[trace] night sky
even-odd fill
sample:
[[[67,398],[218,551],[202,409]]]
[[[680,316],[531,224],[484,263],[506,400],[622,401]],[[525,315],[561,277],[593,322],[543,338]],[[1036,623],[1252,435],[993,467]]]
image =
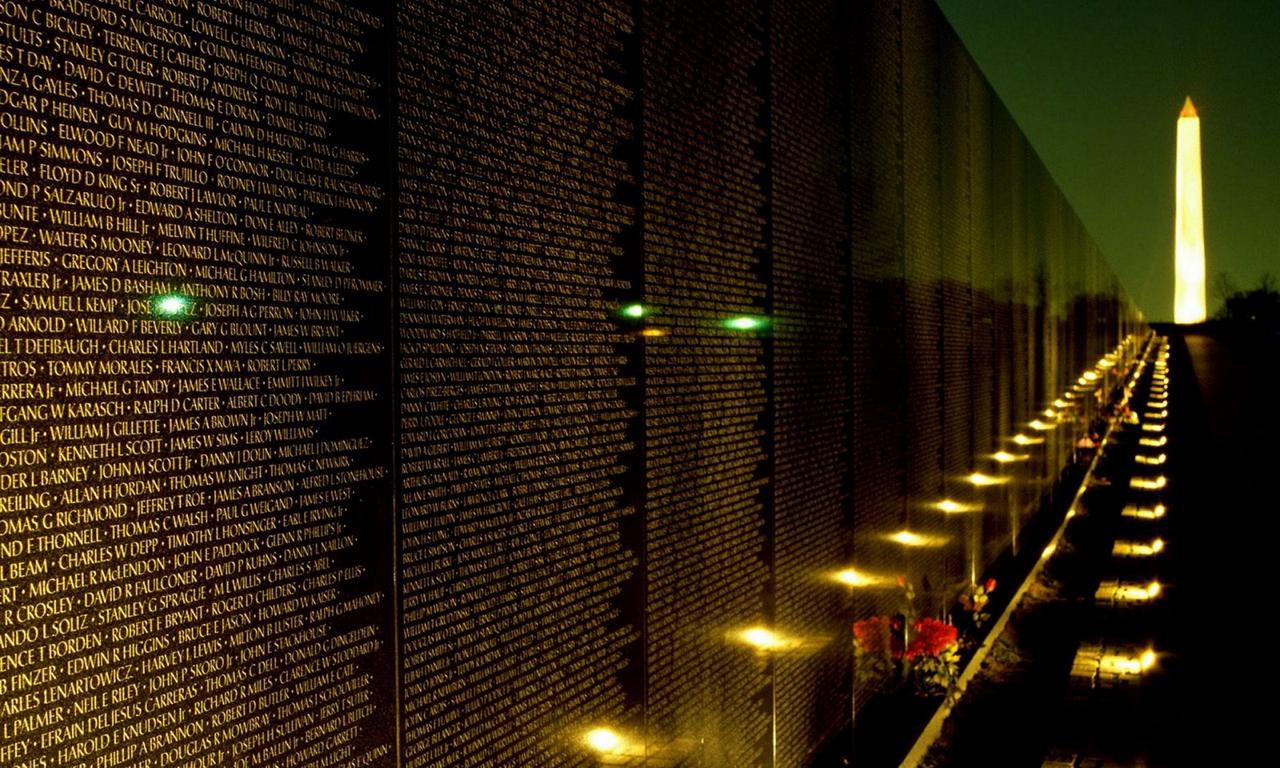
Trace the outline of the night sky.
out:
[[[1201,119],[1209,312],[1221,304],[1213,291],[1214,276],[1225,271],[1240,288],[1253,287],[1264,271],[1280,278],[1280,3],[1269,0],[1162,1],[1139,0],[937,0],[973,56],[1044,161],[1128,291],[1152,321],[1172,318],[1174,178],[1176,119],[1185,97],[1191,95]]]

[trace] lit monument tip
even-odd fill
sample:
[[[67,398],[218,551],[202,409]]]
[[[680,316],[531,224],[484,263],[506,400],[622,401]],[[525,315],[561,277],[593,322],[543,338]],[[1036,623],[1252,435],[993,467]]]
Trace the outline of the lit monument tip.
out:
[[[1176,323],[1197,323],[1206,320],[1205,277],[1206,273],[1203,219],[1200,139],[1199,118],[1189,96],[1185,102],[1177,123],[1175,237],[1175,283],[1174,314]]]

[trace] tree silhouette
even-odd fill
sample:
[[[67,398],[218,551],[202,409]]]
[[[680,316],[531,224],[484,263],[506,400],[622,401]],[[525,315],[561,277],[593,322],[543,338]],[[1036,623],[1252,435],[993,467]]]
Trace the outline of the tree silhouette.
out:
[[[1216,316],[1217,319],[1237,325],[1254,327],[1260,329],[1280,329],[1280,290],[1277,290],[1277,279],[1269,273],[1263,273],[1256,287],[1248,290],[1232,290],[1224,295],[1223,304]],[[1225,274],[1220,274],[1215,283],[1215,294],[1220,290],[1224,291],[1235,288]]]

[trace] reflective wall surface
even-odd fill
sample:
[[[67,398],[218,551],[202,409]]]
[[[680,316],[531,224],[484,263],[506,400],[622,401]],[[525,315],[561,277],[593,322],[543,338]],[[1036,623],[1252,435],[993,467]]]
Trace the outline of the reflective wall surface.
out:
[[[1069,455],[1088,397],[1066,418],[1044,416],[1140,319],[1047,173],[934,6],[927,2],[595,0],[591,2],[291,1],[0,3],[0,763],[16,766],[801,766],[884,681],[855,660],[850,623],[900,615],[909,588],[913,615],[941,618],[1015,538]]]

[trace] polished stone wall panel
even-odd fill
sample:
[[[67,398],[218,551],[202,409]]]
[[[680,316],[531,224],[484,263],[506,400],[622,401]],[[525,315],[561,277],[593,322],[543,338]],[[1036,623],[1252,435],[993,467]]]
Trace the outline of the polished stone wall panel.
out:
[[[1007,470],[989,460],[1141,320],[1045,169],[929,0],[592,0],[296,2],[89,1],[0,5],[0,543],[0,763],[21,768],[132,766],[803,766],[886,682],[855,662],[849,622],[873,616],[942,616],[1014,537],[1069,456],[1076,425],[1062,424]],[[985,491],[963,480],[971,470],[1008,472],[1010,485]],[[853,566],[876,587],[848,587],[832,577]],[[603,755],[585,736],[603,727],[618,739]],[[983,511],[944,515],[943,498]],[[769,629],[777,647],[751,645]]]

